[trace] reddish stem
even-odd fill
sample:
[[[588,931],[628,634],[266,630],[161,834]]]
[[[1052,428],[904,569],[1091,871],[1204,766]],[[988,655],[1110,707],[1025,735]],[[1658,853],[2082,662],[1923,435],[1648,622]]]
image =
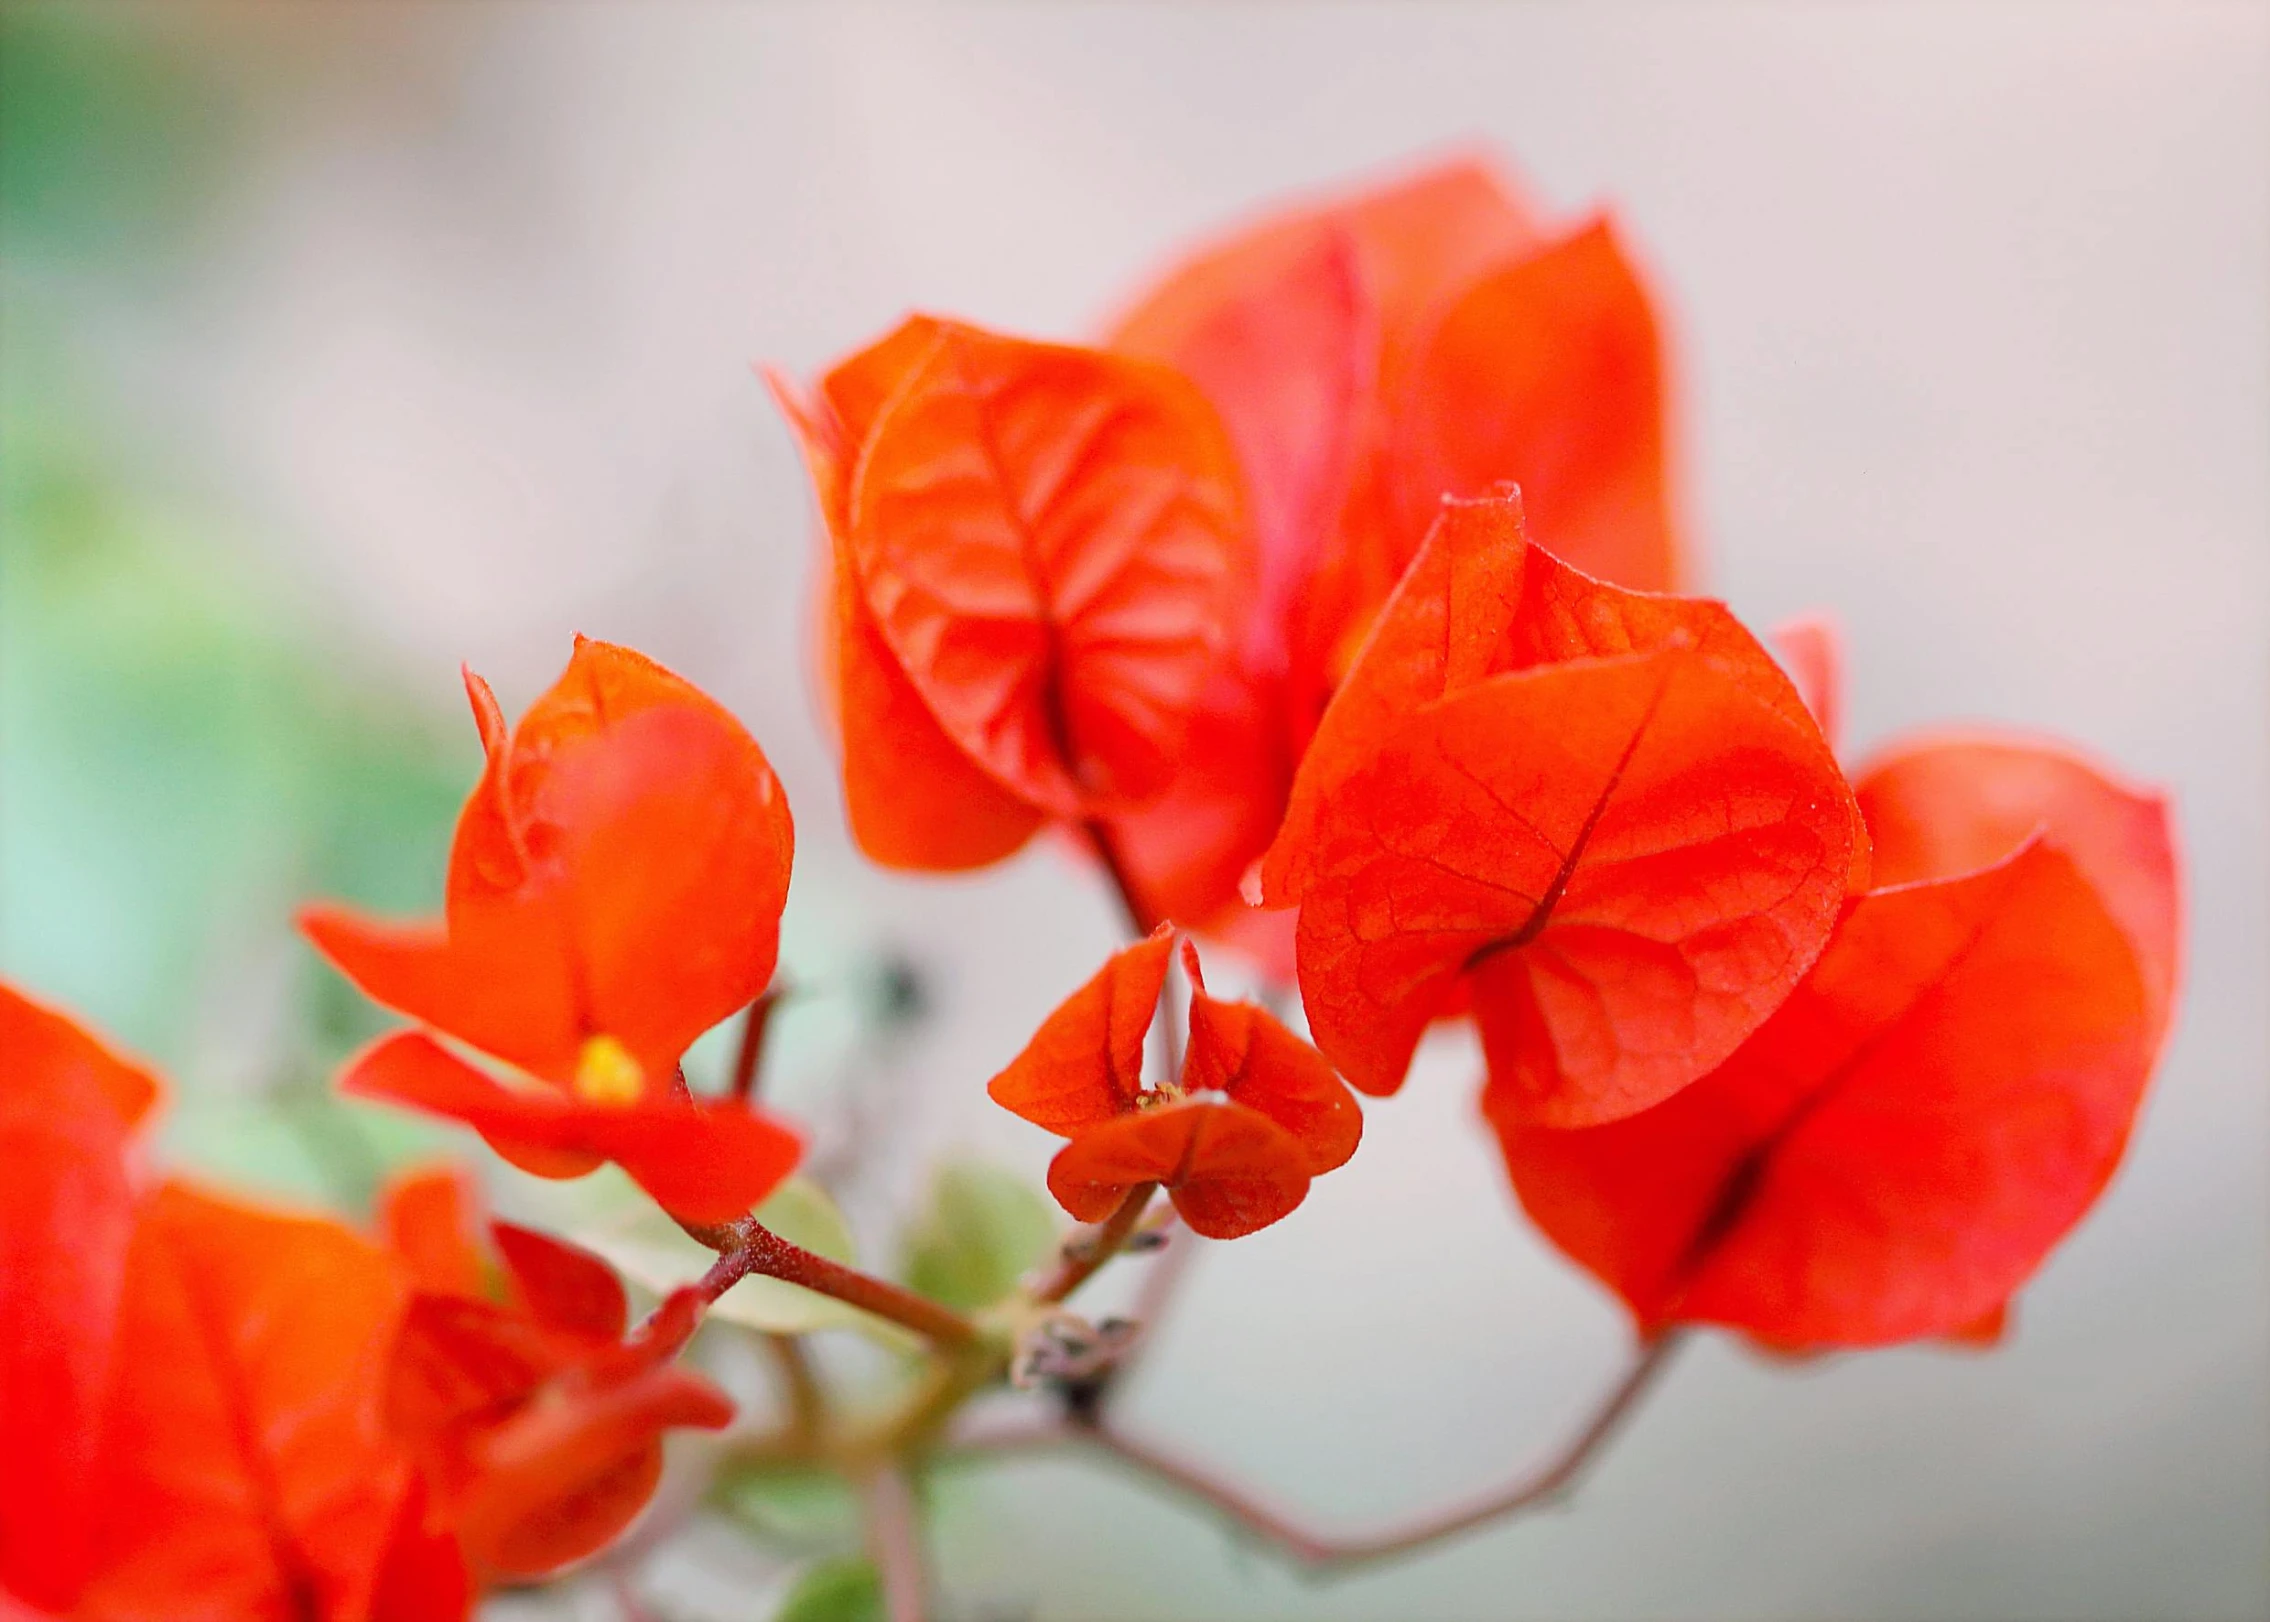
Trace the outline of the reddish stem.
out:
[[[960,1444],[962,1451],[1002,1452],[1087,1442],[1174,1492],[1198,1502],[1311,1571],[1328,1575],[1410,1554],[1487,1525],[1557,1501],[1616,1432],[1659,1376],[1679,1342],[1676,1331],[1647,1342],[1638,1358],[1573,1439],[1543,1465],[1473,1498],[1370,1533],[1336,1534],[1316,1530],[1245,1489],[1175,1455],[1103,1424],[1061,1424]]]
[[[1143,1183],[1132,1188],[1117,1209],[1103,1223],[1074,1236],[1064,1244],[1057,1269],[1035,1290],[1033,1299],[1040,1305],[1055,1305],[1066,1299],[1119,1251],[1136,1228],[1158,1185]]]
[[[786,987],[776,984],[752,1002],[745,1013],[728,1087],[728,1096],[739,1102],[747,1102],[755,1095],[771,1017],[786,994]]]

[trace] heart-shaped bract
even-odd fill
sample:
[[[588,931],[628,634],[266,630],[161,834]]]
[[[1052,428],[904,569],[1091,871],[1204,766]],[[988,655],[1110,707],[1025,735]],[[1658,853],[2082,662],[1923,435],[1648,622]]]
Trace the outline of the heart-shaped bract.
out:
[[[538,1079],[508,1086],[419,1032],[388,1037],[350,1062],[341,1081],[347,1090],[467,1121],[515,1164],[544,1176],[574,1176],[616,1159],[677,1216],[715,1223],[742,1213],[788,1173],[800,1149],[793,1133],[738,1103],[692,1102],[674,1082],[679,1058],[697,1036],[761,995],[773,972],[794,844],[787,802],[759,747],[729,713],[688,683],[632,651],[579,637],[567,671],[509,733],[485,683],[466,677],[488,764],[458,824],[440,925],[392,925],[329,906],[308,909],[301,923],[315,945],[371,997]]]
[[[1050,1165],[1049,1188],[1069,1213],[1083,1221],[1102,1221],[1142,1184],[1162,1185],[1191,1229],[1212,1238],[1239,1237],[1279,1220],[1302,1202],[1313,1178],[1346,1163],[1361,1139],[1361,1113],[1323,1057],[1256,1004],[1223,1002],[1206,994],[1194,948],[1183,946],[1191,990],[1189,1037],[1180,1073],[1172,1086],[1146,1090],[1142,1080],[1143,1050],[1167,974],[1174,931],[1163,925],[1147,939],[1119,952],[1045,1020],[1023,1052],[988,1085],[990,1097],[1019,1116],[1071,1140]]]
[[[2116,785],[2069,756],[2009,741],[1900,750],[1859,780],[1887,883],[1851,902],[1830,946],[1783,1008],[1717,1072],[1640,1117],[1565,1133],[1528,1125],[1486,1102],[1523,1204],[1549,1237],[1622,1296],[1644,1328],[1686,1321],[1727,1324],[1781,1349],[1876,1345],[1926,1336],[1981,1333],[2100,1194],[2122,1153],[2166,1027],[2176,966],[2179,901],[2164,804]]]
[[[1228,647],[1240,597],[1250,588],[1253,558],[1235,462],[1212,409],[1188,382],[1166,368],[1094,350],[1013,340],[958,323],[919,317],[829,372],[809,402],[777,378],[773,386],[803,443],[832,545],[834,596],[828,652],[853,830],[865,851],[886,865],[940,869],[981,865],[1010,852],[1048,818],[1078,821],[1145,803],[1165,788],[1193,711]]]
[[[1432,1019],[1471,1006],[1490,1061],[1494,1097],[1525,1118],[1561,1125],[1591,1124],[1642,1110],[1709,1071],[1769,1015],[1819,953],[1867,850],[1850,790],[1789,680],[1719,603],[1628,592],[1587,577],[1524,540],[1518,499],[1510,493],[1447,504],[1322,721],[1296,780],[1285,824],[1260,870],[1266,900],[1299,904],[1298,953],[1302,991],[1317,1044],[1357,1088],[1384,1094],[1399,1087],[1418,1039]]]

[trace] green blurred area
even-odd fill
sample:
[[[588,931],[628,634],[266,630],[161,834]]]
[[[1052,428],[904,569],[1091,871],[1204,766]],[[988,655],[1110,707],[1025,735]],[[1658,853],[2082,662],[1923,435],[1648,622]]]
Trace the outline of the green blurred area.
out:
[[[165,448],[138,442],[96,356],[101,327],[166,278],[201,215],[225,194],[231,125],[222,91],[164,31],[125,26],[99,10],[0,9],[0,973],[158,1063],[177,1086],[164,1141],[172,1156],[233,1182],[353,1206],[383,1168],[423,1133],[331,1099],[324,1079],[339,1056],[383,1021],[291,938],[291,909],[310,895],[342,896],[397,912],[431,908],[454,812],[474,767],[470,739],[339,664],[304,609],[262,564],[295,538],[259,533],[208,493],[167,483]]]

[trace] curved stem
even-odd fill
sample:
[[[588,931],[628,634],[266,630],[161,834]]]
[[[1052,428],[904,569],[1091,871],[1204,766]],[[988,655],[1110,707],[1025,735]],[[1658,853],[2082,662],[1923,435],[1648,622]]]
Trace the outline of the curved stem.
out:
[[[772,1017],[787,994],[786,984],[776,983],[753,1001],[745,1012],[731,1072],[728,1077],[727,1096],[739,1102],[747,1102],[756,1095],[767,1034]]]
[[[1675,1331],[1653,1339],[1572,1440],[1540,1466],[1476,1497],[1368,1533],[1340,1534],[1319,1531],[1245,1489],[1163,1449],[1130,1436],[1106,1424],[1052,1426],[991,1438],[971,1438],[959,1451],[994,1452],[1083,1443],[1099,1448],[1156,1484],[1196,1502],[1315,1574],[1328,1575],[1418,1552],[1494,1522],[1552,1503],[1562,1497],[1659,1377],[1680,1341]]]
[[[1057,1269],[1033,1290],[1032,1300],[1038,1305],[1055,1305],[1064,1301],[1119,1251],[1136,1228],[1158,1185],[1148,1182],[1134,1186],[1106,1221],[1065,1241]]]
[[[829,1404],[827,1391],[801,1338],[785,1334],[765,1333],[760,1340],[775,1369],[787,1411],[787,1435],[799,1447],[810,1448],[822,1438],[828,1425]]]
[[[980,1333],[976,1325],[965,1316],[902,1287],[797,1246],[763,1226],[752,1216],[720,1227],[687,1226],[688,1233],[720,1254],[697,1287],[710,1303],[752,1272],[796,1284],[896,1323],[940,1345],[958,1348],[976,1344]]]
[[[880,1578],[888,1622],[922,1622],[928,1614],[926,1574],[920,1540],[919,1511],[904,1471],[887,1464],[866,1475],[860,1485],[867,1549]]]

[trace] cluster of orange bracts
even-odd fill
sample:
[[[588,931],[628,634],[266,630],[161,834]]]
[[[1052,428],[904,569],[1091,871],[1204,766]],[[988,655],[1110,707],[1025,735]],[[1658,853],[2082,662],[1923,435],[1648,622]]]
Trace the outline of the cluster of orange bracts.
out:
[[[1071,1215],[1097,1222],[1156,1185],[1197,1233],[1235,1238],[1282,1218],[1358,1148],[1360,1092],[1394,1094],[1435,1022],[1471,1018],[1487,1065],[1481,1103],[1522,1204],[1549,1238],[1623,1297],[1643,1331],[1713,1322],[1783,1351],[1998,1333],[2006,1303],[2112,1175],[2167,1028],[2178,977],[2179,895],[2165,806],[2053,747],[1973,736],[1906,745],[1848,776],[1835,757],[1836,647],[1817,625],[1789,628],[1779,661],[1718,602],[1671,594],[1683,579],[1655,317],[1609,228],[1545,226],[1482,167],[1461,162],[1384,190],[1275,218],[1188,260],[1090,348],[1027,342],[920,316],[781,401],[805,448],[828,544],[822,663],[854,837],[886,866],[959,871],[1001,860],[1050,825],[1092,849],[1147,932],[1070,995],[989,1088],[1001,1105],[1064,1139],[1048,1184]],[[483,1583],[546,1571],[608,1542],[651,1493],[664,1429],[725,1423],[724,1398],[671,1361],[706,1303],[681,1294],[634,1330],[604,1265],[541,1235],[482,1222],[456,1180],[423,1175],[395,1190],[377,1243],[326,1220],[260,1213],[142,1173],[135,1141],[156,1083],[56,1014],[8,994],[0,1201],[0,1585],[48,1611],[91,1619],[256,1612],[280,1593],[322,1618],[447,1617]],[[515,1166],[556,1178],[614,1161],[682,1223],[708,1229],[746,1213],[797,1163],[797,1134],[740,1098],[696,1096],[678,1066],[693,1039],[765,994],[794,847],[786,798],[758,746],[721,706],[637,653],[582,640],[564,677],[509,730],[485,685],[468,680],[488,764],[458,826],[441,922],[406,927],[313,908],[306,933],[368,995],[417,1021],[348,1064],[345,1090],[465,1121]],[[1190,932],[1298,984],[1310,1041],[1260,1007],[1207,995]],[[1180,1070],[1147,1083],[1144,1057],[1180,929],[1190,997]]]

